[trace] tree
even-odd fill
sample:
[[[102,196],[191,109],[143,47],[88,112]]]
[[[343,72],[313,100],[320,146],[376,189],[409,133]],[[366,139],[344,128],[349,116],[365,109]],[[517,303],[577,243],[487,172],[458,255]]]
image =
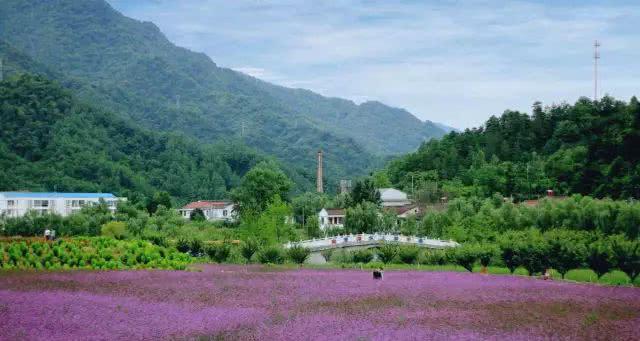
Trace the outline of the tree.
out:
[[[327,196],[321,193],[311,192],[307,192],[303,194],[294,198],[291,205],[295,216],[297,221],[301,224],[305,225],[309,223],[318,213],[322,208],[327,207],[329,200]]]
[[[628,275],[632,283],[634,282],[636,278],[640,273],[640,241],[636,240],[626,240],[623,235],[618,235],[611,238],[611,246],[616,266]]]
[[[372,174],[372,177],[375,188],[388,188],[392,186],[391,182],[386,171],[377,171]]]
[[[345,231],[349,233],[371,233],[376,231],[379,224],[379,215],[377,206],[369,202],[364,202],[346,210],[345,223]]]
[[[164,206],[165,208],[170,209],[172,206],[171,198],[168,192],[164,191],[160,191],[155,193],[152,198],[148,201],[147,206],[147,210],[150,214],[154,214],[157,210],[160,205]]]
[[[291,210],[289,206],[280,199],[278,195],[275,195],[266,208],[259,216],[251,215],[245,215],[242,223],[241,228],[247,236],[259,238],[264,245],[271,245],[280,243],[283,240],[288,240],[293,234],[293,228],[289,222],[289,218],[291,215]]]
[[[267,246],[261,249],[258,253],[258,259],[260,263],[267,264],[281,264],[284,262],[284,258],[282,249],[278,246]]]
[[[311,253],[311,251],[307,248],[298,245],[294,245],[287,250],[287,255],[294,263],[299,264],[303,264]]]
[[[598,278],[609,272],[615,265],[613,254],[610,243],[606,240],[602,239],[598,239],[588,245],[587,251],[587,255],[586,260],[587,264],[596,274]]]
[[[500,256],[505,265],[510,271],[512,275],[518,267],[522,265],[522,261],[519,248],[517,244],[524,237],[522,232],[511,231],[506,233],[505,233],[499,242]]]
[[[497,249],[495,245],[486,243],[484,244],[478,244],[476,247],[477,256],[480,263],[484,268],[488,267],[493,259],[497,253]]]
[[[533,276],[534,274],[543,272],[549,265],[547,260],[548,250],[547,245],[541,235],[537,230],[532,230],[527,233],[527,238],[516,244],[517,250],[523,267],[528,271],[530,276]]]
[[[547,245],[547,249],[548,255],[547,259],[549,266],[559,272],[563,278],[568,271],[572,269],[578,268],[586,261],[587,251],[583,237],[580,233],[568,230],[551,230],[544,234]]]
[[[351,205],[353,206],[367,202],[372,203],[377,206],[380,204],[380,194],[374,184],[373,180],[370,178],[366,178],[357,181],[352,191],[351,196]]]
[[[190,220],[193,221],[205,221],[206,219],[204,212],[199,208],[197,208],[193,210],[190,215]]]
[[[288,177],[281,171],[275,163],[269,162],[261,162],[245,174],[239,187],[233,190],[231,195],[241,216],[248,213],[258,215],[262,213],[272,202],[275,196],[283,200],[287,197],[292,184]]]
[[[473,272],[473,267],[478,258],[478,254],[476,245],[470,244],[465,244],[460,246],[453,248],[447,250],[448,257],[452,262],[461,266],[470,272]]]

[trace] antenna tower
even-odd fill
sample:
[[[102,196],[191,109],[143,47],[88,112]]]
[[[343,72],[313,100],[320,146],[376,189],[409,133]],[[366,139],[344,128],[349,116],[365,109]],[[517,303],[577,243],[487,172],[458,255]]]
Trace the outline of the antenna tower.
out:
[[[598,61],[600,58],[600,54],[599,50],[600,44],[597,40],[595,40],[594,45],[594,101],[598,101]]]

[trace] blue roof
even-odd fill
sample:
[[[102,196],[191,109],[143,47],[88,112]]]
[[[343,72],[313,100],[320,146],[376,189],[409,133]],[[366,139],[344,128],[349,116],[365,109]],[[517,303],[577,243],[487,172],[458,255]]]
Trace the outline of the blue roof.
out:
[[[75,198],[117,198],[111,193],[70,193],[48,192],[0,192],[0,194],[8,198]]]

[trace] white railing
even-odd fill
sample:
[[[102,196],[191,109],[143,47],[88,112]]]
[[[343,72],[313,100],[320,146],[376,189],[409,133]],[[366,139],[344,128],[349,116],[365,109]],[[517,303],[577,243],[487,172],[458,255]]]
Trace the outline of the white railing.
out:
[[[435,248],[439,249],[459,246],[457,242],[451,240],[445,241],[446,240],[433,239],[426,237],[408,236],[397,234],[377,234],[352,234],[321,238],[314,239],[296,242],[290,242],[284,245],[286,249],[296,245],[315,250],[321,250],[333,248],[340,248],[375,245],[382,243],[394,243],[402,245],[413,245],[430,248]]]

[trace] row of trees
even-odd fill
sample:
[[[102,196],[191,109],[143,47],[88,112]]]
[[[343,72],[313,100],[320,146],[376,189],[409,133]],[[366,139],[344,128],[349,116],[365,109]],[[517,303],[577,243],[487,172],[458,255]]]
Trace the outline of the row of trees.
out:
[[[598,101],[581,98],[573,105],[563,104],[544,107],[538,102],[534,103],[531,115],[515,111],[506,111],[499,117],[493,116],[481,127],[458,132],[451,132],[440,140],[427,141],[415,152],[391,162],[387,170],[392,183],[411,192],[437,192],[441,195],[454,196],[475,195],[485,197],[498,193],[518,199],[537,197],[550,187],[561,193],[578,193],[600,197],[627,198],[640,198],[640,154],[637,149],[640,138],[640,103],[636,97],[632,97],[629,102],[618,101],[610,97],[605,97]]]
[[[597,274],[598,278],[616,267],[627,274],[633,282],[640,273],[640,241],[627,239],[624,235],[603,236],[599,234],[556,229],[541,233],[536,228],[524,231],[511,231],[504,234],[494,243],[467,243],[457,248],[450,249],[447,253],[448,259],[470,271],[477,262],[486,267],[493,262],[506,266],[513,273],[517,267],[524,267],[530,275],[541,273],[546,269],[552,268],[559,272],[563,278],[569,270],[587,267],[593,270]]]

